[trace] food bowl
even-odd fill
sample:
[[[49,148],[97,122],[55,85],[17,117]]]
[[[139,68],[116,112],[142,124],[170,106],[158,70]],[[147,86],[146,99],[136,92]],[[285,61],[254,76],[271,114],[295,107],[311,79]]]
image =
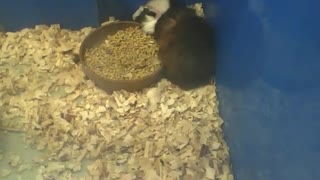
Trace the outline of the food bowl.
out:
[[[112,35],[119,31],[119,30],[123,30],[129,27],[141,27],[138,23],[127,21],[116,21],[118,22],[113,22],[105,25],[98,28],[92,32],[85,38],[80,47],[80,53],[79,51],[80,60],[83,70],[85,74],[88,78],[94,82],[97,87],[106,91],[110,93],[114,91],[120,90],[122,89],[128,91],[138,91],[148,87],[157,82],[162,78],[163,74],[163,67],[162,65],[156,70],[151,74],[139,79],[131,80],[115,80],[100,76],[88,67],[86,63],[85,54],[88,49],[93,48],[99,45],[104,42],[107,38],[107,36]]]

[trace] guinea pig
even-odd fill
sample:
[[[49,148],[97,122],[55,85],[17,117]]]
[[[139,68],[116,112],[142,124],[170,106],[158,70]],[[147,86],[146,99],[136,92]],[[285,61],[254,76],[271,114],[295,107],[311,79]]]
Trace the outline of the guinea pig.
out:
[[[174,84],[185,90],[188,90],[199,87],[208,83],[213,80],[215,64],[215,47],[214,30],[204,18],[198,16],[195,10],[187,7],[173,7],[175,8],[170,8],[160,17],[155,26],[154,36],[159,46],[158,56],[165,69],[166,78]]]
[[[146,4],[142,6],[141,6],[136,10],[132,16],[132,19],[136,22],[140,23],[142,26],[142,30],[148,34],[153,34],[154,32],[155,25],[160,17],[165,12],[171,7],[174,7],[179,4],[174,0],[148,0]]]

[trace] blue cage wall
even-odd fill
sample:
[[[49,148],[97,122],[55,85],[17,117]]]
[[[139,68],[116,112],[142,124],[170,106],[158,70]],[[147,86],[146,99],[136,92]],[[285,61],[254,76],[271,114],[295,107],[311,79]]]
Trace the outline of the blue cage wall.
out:
[[[53,24],[60,23],[64,28],[73,29],[78,29],[82,28],[86,26],[98,26],[98,21],[97,16],[98,14],[96,1],[90,0],[43,0],[0,0],[0,25],[3,25],[7,31],[15,31],[19,30],[23,28],[32,28],[38,24]]]
[[[226,139],[231,151],[231,159],[236,180],[320,180],[320,172],[317,167],[320,160],[320,110],[320,24],[318,20],[320,16],[320,1],[312,0],[215,0],[204,0],[205,10],[211,23],[216,26],[218,34],[217,81],[218,96],[220,103],[220,111],[225,122],[224,127]],[[122,19],[129,19],[134,10],[145,0],[99,0],[95,1],[79,0],[59,0],[49,1],[31,0],[27,1],[17,0],[8,1],[0,1],[0,24],[4,25],[7,30],[13,31],[43,23],[49,24],[60,23],[66,28],[76,29],[86,26],[96,26],[108,16],[115,16]],[[189,3],[195,3],[195,0],[185,0]]]

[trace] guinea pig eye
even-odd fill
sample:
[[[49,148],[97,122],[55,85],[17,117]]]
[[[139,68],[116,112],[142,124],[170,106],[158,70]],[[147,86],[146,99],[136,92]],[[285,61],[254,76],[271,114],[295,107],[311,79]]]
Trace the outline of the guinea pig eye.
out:
[[[151,12],[148,8],[144,8],[144,14],[149,16],[156,17],[156,13],[152,11]]]

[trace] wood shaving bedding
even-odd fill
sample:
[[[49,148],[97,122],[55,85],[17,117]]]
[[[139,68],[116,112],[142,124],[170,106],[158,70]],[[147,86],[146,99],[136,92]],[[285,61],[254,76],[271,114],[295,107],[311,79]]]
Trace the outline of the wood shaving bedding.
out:
[[[81,41],[94,29],[89,27],[76,31],[61,29],[59,25],[39,25],[32,29],[24,29],[16,33],[9,32],[0,34],[1,51],[0,58],[0,128],[5,128],[24,131],[27,143],[35,146],[39,150],[48,149],[47,156],[34,161],[38,166],[38,179],[76,179],[72,174],[85,168],[88,173],[83,179],[88,180],[94,179],[127,180],[144,179],[149,180],[192,180],[196,179],[233,180],[230,168],[228,147],[224,141],[221,127],[223,120],[219,117],[218,112],[215,85],[210,85],[190,91],[183,91],[163,79],[156,85],[140,92],[132,93],[124,91],[118,91],[108,94],[95,87],[92,81],[86,79],[80,66],[74,62],[75,57],[74,53],[78,52]],[[91,164],[84,168],[82,164],[85,159],[93,160]],[[10,174],[11,170],[3,170],[2,177]],[[12,165],[17,165],[17,158],[15,158]]]

